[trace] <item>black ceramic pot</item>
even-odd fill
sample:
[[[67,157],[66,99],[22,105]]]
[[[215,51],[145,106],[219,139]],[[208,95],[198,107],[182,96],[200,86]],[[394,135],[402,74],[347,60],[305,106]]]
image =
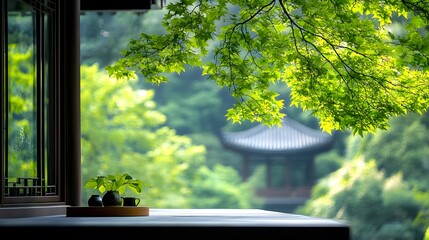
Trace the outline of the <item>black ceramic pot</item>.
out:
[[[107,191],[103,197],[102,200],[103,205],[106,206],[122,206],[122,200],[120,196],[118,191]]]
[[[103,206],[102,197],[101,199],[100,195],[91,195],[91,196],[88,200],[88,206]]]

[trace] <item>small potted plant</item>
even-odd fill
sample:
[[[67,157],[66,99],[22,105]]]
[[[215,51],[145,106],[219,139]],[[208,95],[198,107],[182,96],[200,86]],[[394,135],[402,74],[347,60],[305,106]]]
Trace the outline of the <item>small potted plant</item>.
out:
[[[133,177],[127,173],[121,173],[123,174],[106,175],[108,176],[99,175],[95,177],[89,179],[85,185],[85,188],[89,188],[98,190],[101,194],[105,193],[102,199],[103,206],[122,206],[122,201],[121,196],[127,188],[137,194],[142,192],[145,187],[150,189],[151,185],[150,184],[143,181],[144,180],[138,179]]]

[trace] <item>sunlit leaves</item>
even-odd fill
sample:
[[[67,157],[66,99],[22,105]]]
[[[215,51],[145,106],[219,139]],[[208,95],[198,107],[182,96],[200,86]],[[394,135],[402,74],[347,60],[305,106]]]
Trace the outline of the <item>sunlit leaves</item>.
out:
[[[327,131],[351,129],[353,133],[362,135],[380,129],[386,129],[390,118],[410,112],[424,113],[429,105],[428,53],[429,45],[423,27],[428,25],[428,18],[414,10],[429,9],[424,3],[408,1],[356,1],[352,0],[330,1],[309,0],[305,1],[202,1],[183,0],[171,2],[167,7],[165,17],[161,23],[167,33],[163,35],[142,34],[140,39],[130,41],[129,47],[123,52],[124,56],[107,69],[110,75],[122,78],[131,77],[131,69],[140,72],[148,81],[158,84],[167,82],[166,73],[179,73],[185,71],[185,66],[201,67],[204,74],[214,81],[221,87],[226,87],[237,101],[234,107],[228,110],[226,117],[233,122],[256,121],[271,126],[279,123],[284,115],[283,100],[271,89],[271,85],[280,81],[291,88],[291,104],[313,112],[320,120],[322,130]],[[409,31],[403,36],[393,34],[386,28],[397,18],[405,19]]]

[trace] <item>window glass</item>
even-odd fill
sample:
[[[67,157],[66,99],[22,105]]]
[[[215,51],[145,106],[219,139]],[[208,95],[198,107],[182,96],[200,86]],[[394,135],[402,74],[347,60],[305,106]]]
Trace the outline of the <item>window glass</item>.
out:
[[[8,147],[7,158],[7,179],[10,187],[15,187],[19,185],[26,186],[29,180],[37,179],[37,115],[36,117],[37,90],[36,52],[35,17],[36,13],[32,8],[18,1],[9,0],[8,3],[7,27],[8,31],[7,38],[8,47],[7,78],[8,85],[7,90],[7,123],[8,139],[7,143]],[[15,196],[33,194],[30,189],[22,188],[10,188],[9,196]]]
[[[5,95],[6,105],[6,131],[5,178],[6,182],[5,197],[27,197],[57,195],[58,190],[56,186],[57,178],[54,150],[53,135],[55,109],[50,102],[50,94],[53,90],[54,67],[53,56],[54,38],[52,10],[39,1],[32,1],[30,5],[27,1],[7,0],[7,33],[6,37],[7,53],[7,67]]]
[[[54,54],[53,50],[54,42],[54,22],[53,15],[49,14],[43,14],[43,33],[44,39],[43,46],[43,66],[42,70],[43,74],[42,84],[41,88],[43,93],[43,136],[43,163],[45,175],[44,187],[47,195],[51,195],[56,194],[57,190],[55,186],[58,176],[56,169],[55,158],[53,146],[55,145],[53,129],[55,125],[55,107],[53,99],[54,99],[55,86],[54,75],[55,77],[54,66]]]

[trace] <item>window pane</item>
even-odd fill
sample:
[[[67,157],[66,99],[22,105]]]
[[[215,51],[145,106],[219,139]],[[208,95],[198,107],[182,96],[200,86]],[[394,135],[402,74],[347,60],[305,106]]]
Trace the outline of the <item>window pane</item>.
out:
[[[24,188],[33,184],[33,179],[37,179],[38,175],[37,168],[37,101],[36,40],[35,28],[36,12],[29,6],[18,1],[8,0],[8,6],[7,27],[8,31],[7,38],[8,48],[7,52],[8,56],[7,69],[8,73],[7,78],[7,101],[8,105],[7,114],[7,128],[8,136],[7,143],[8,147],[7,160],[7,177],[9,187],[23,186],[20,188],[11,188],[10,196],[33,195],[33,189]]]
[[[54,44],[53,37],[54,39],[53,15],[47,13],[43,15],[43,32],[44,36],[43,51],[43,82],[42,80],[43,88],[43,135],[44,133],[43,142],[44,140],[43,149],[43,172],[45,176],[45,180],[42,186],[47,195],[52,195],[56,194],[57,188],[55,187],[57,180],[55,156],[53,152],[55,143],[53,135],[55,126],[54,115],[54,101],[49,101],[55,97],[50,94],[54,92],[54,65],[53,48]]]
[[[57,110],[55,90],[55,50],[56,45],[55,38],[56,34],[55,19],[56,3],[49,1],[35,1],[7,0],[7,30],[6,43],[7,47],[6,88],[5,87],[7,136],[6,143],[7,151],[5,159],[5,176],[6,184],[5,197],[14,197],[8,199],[8,203],[21,202],[31,202],[58,201],[58,175],[56,130]],[[34,196],[49,196],[49,198],[34,198]]]
[[[7,0],[7,35],[6,39],[7,49],[6,99],[7,111],[6,129],[7,133],[6,145],[7,149],[5,165],[5,177],[6,183],[5,196],[10,197],[39,196],[55,196],[55,198],[49,198],[49,201],[58,201],[58,167],[56,160],[57,153],[56,142],[56,115],[55,94],[51,94],[55,91],[55,45],[56,28],[54,24],[56,4],[50,1],[35,1]],[[9,202],[40,202],[45,200],[39,198],[12,198]]]

